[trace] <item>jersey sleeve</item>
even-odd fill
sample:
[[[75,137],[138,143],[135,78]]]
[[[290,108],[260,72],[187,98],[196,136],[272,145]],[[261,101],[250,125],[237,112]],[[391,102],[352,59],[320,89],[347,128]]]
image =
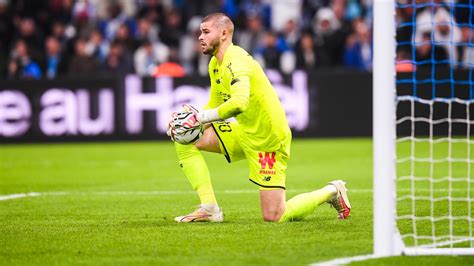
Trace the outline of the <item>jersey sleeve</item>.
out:
[[[230,87],[230,93],[231,97],[225,102],[219,106],[218,111],[219,116],[223,119],[233,117],[246,110],[248,106],[249,102],[250,92],[250,83],[251,69],[250,64],[246,64],[246,62],[244,59],[236,58],[238,60],[233,60],[226,68],[225,74],[226,76],[226,82],[228,82]]]

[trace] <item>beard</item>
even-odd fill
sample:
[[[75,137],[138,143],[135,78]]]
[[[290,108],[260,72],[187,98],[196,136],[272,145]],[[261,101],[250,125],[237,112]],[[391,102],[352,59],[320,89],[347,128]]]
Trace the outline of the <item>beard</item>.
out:
[[[212,40],[208,46],[208,48],[203,51],[203,54],[210,55],[210,54],[213,55],[220,45],[219,39],[217,38],[213,40]]]

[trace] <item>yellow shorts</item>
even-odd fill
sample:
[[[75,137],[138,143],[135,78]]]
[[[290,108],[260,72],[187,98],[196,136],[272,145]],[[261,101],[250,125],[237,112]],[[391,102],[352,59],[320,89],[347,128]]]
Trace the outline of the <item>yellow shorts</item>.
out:
[[[249,165],[249,180],[255,184],[258,185],[260,190],[264,190],[285,189],[287,162],[289,158],[289,152],[291,141],[291,139],[284,143],[279,150],[273,151],[260,151],[249,149],[243,149],[240,144],[240,125],[236,122],[213,122],[212,126],[218,138],[221,151],[229,163],[244,159],[248,159]]]

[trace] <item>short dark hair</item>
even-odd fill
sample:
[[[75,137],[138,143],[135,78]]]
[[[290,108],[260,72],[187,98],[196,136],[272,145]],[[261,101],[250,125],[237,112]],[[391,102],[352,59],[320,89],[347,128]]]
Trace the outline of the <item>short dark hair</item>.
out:
[[[215,21],[219,27],[223,28],[228,29],[230,34],[232,34],[234,30],[234,25],[232,21],[227,15],[223,13],[218,12],[216,13],[212,13],[208,15],[202,19],[202,22],[213,21]]]

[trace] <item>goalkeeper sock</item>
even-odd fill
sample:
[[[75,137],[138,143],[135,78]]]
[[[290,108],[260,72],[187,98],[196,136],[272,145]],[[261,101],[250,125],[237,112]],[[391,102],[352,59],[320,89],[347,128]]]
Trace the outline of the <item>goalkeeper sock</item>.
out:
[[[175,142],[175,147],[178,155],[179,163],[185,175],[193,187],[197,192],[201,202],[201,205],[217,205],[217,203],[212,186],[210,178],[210,174],[206,163],[200,151],[193,145],[183,145]]]
[[[332,185],[328,185],[323,188],[310,192],[297,195],[286,202],[286,207],[284,213],[278,222],[284,222],[291,221],[300,220],[312,213],[317,207],[323,203],[327,202],[337,193],[337,189]]]

